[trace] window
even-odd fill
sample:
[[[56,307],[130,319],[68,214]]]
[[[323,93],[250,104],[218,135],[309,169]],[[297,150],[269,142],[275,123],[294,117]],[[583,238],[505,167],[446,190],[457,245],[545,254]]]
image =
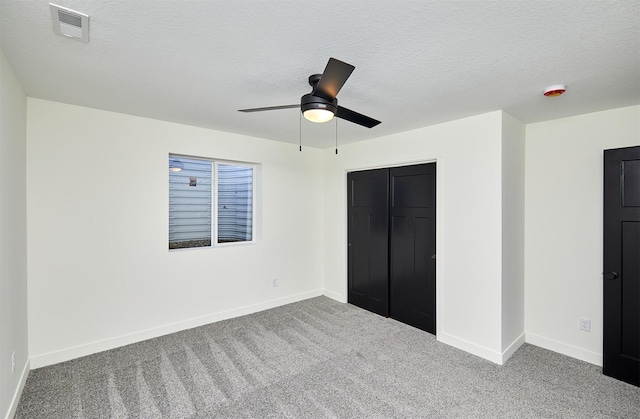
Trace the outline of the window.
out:
[[[223,243],[245,241],[252,241],[253,231],[253,167],[247,166],[218,163],[217,168],[217,205],[218,209],[217,216],[218,223],[217,236],[217,243]]]
[[[255,166],[250,164],[209,160],[201,158],[195,158],[169,155],[169,249],[204,247],[226,243],[249,242],[254,241],[254,200]]]

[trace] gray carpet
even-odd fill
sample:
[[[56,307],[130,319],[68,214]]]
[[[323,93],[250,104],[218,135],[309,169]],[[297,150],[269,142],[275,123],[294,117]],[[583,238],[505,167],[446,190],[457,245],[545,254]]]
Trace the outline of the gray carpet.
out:
[[[184,418],[239,417],[316,418],[320,417],[369,418],[403,417],[462,418],[640,418],[640,389],[604,376],[598,367],[526,344],[502,367],[438,342],[431,335],[400,323],[324,297],[320,297],[247,316],[216,323],[31,371],[17,410],[16,418]]]

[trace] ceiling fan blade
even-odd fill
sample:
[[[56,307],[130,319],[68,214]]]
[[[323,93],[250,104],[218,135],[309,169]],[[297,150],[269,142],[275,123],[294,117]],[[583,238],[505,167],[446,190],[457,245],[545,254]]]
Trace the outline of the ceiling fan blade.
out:
[[[294,105],[284,105],[267,107],[255,108],[243,109],[237,111],[241,112],[254,112],[267,111],[274,110],[287,109],[300,108],[300,104],[296,104]]]
[[[335,99],[338,93],[355,68],[354,66],[333,58],[330,58],[324,71],[312,94],[330,100]]]
[[[369,128],[371,128],[381,123],[381,121],[379,121],[341,106],[338,106],[338,108],[336,116],[340,118],[360,125]]]

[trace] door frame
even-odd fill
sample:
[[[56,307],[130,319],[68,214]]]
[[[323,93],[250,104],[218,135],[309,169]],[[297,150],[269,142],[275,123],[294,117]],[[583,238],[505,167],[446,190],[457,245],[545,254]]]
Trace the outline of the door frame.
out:
[[[342,183],[343,211],[342,220],[345,226],[343,240],[345,252],[344,267],[344,281],[343,288],[344,302],[347,303],[348,289],[348,204],[347,200],[348,186],[347,174],[351,172],[407,166],[431,163],[436,163],[436,206],[435,210],[436,224],[436,333],[436,339],[439,340],[438,335],[442,329],[442,324],[441,295],[442,285],[440,281],[444,276],[443,263],[438,263],[438,259],[444,258],[446,254],[442,234],[444,222],[444,212],[442,209],[446,200],[446,196],[443,183],[444,177],[445,160],[444,155],[436,153],[433,158],[427,159],[383,162],[368,165],[351,167],[344,169],[342,176],[343,180]]]

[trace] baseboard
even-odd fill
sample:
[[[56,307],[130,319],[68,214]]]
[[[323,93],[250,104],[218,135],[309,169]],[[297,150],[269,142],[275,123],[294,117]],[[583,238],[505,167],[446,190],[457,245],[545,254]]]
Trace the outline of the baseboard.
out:
[[[43,354],[31,356],[30,360],[32,369],[43,367],[111,349],[196,327],[232,318],[250,314],[324,295],[323,290],[319,289],[311,291],[292,295],[259,303],[207,315],[144,330],[103,340],[93,342]]]
[[[497,364],[502,365],[503,361],[503,354],[465,340],[445,333],[439,332],[441,333],[437,333],[437,340],[441,342],[462,350],[471,354],[485,359]]]
[[[30,369],[30,362],[31,361],[27,360],[21,373],[19,383],[9,405],[9,408],[5,417],[5,419],[12,419],[14,416],[20,400]]]
[[[519,337],[514,340],[507,348],[507,349],[503,351],[502,356],[502,360],[501,364],[503,365],[525,342],[525,335],[523,332]]]
[[[590,351],[571,345],[552,339],[530,333],[525,333],[525,342],[537,346],[571,357],[602,367],[602,354]]]
[[[342,303],[346,303],[348,301],[347,300],[343,294],[336,293],[332,291],[325,289],[324,288],[323,294],[327,297]]]

